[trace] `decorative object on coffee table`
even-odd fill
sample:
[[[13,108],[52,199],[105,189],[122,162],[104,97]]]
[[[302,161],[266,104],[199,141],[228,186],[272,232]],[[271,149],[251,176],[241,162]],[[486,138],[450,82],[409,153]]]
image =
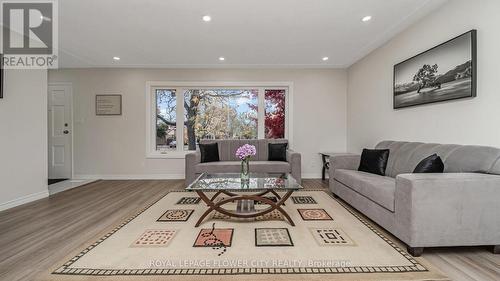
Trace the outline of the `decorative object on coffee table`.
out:
[[[256,147],[252,145],[246,144],[237,149],[236,154],[237,157],[242,161],[241,164],[241,178],[244,182],[249,180],[249,165],[250,157],[255,156],[257,152],[256,151]]]

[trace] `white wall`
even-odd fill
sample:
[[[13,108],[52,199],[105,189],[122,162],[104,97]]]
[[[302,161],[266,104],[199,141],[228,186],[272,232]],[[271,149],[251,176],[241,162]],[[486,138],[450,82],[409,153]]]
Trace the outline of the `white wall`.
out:
[[[48,166],[47,161],[47,70],[5,70],[4,100],[0,98],[0,211],[24,203],[48,196],[47,183]]]
[[[145,112],[145,91],[146,81],[226,81],[241,82],[290,81],[294,83],[293,126],[293,148],[302,153],[302,168],[304,177],[319,177],[321,169],[319,151],[346,151],[346,90],[347,76],[345,70],[320,69],[203,69],[65,69],[49,71],[49,82],[69,82],[73,83],[74,103],[74,160],[75,178],[184,178],[184,159],[146,159]],[[115,117],[95,117],[95,94],[116,93],[123,93],[123,116]]]
[[[499,85],[500,79],[499,65],[500,59],[500,0],[451,0],[441,8],[397,36],[385,45],[352,66],[348,71],[348,151],[358,152],[364,147],[373,147],[378,141],[386,139],[431,142],[488,145],[500,147],[500,89]],[[477,97],[473,99],[439,103],[398,110],[392,110],[393,65],[471,29],[478,29],[477,49],[478,59],[478,78]]]

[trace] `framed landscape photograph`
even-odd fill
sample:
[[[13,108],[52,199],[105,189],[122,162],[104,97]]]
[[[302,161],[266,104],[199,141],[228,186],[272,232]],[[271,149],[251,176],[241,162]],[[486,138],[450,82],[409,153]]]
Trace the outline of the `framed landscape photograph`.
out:
[[[395,65],[394,70],[393,99],[393,105],[394,109],[456,99],[476,97],[476,30],[470,31]]]

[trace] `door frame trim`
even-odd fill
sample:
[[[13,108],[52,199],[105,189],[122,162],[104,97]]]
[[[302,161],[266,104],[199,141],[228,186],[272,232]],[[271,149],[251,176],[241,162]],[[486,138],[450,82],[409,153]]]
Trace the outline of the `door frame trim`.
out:
[[[71,179],[74,179],[74,174],[75,176],[74,169],[74,113],[73,108],[74,110],[73,101],[73,83],[71,82],[50,82],[47,84],[48,88],[51,86],[68,86],[70,90],[69,92],[70,110],[71,111],[70,118],[71,134],[70,143],[71,147],[70,151],[71,157]],[[50,122],[49,118],[46,122]],[[46,90],[49,94],[49,89]],[[48,109],[47,107],[47,111],[48,113]]]

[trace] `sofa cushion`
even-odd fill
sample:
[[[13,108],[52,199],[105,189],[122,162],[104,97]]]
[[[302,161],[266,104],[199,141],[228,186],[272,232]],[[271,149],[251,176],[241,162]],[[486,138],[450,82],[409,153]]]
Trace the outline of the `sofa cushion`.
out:
[[[286,161],[286,154],[288,143],[269,143],[268,146],[268,161]]]
[[[444,169],[444,164],[441,159],[436,153],[425,158],[421,161],[419,163],[415,168],[413,172],[414,173],[443,173]]]
[[[334,179],[385,208],[390,211],[394,212],[395,179],[390,177],[381,176],[360,171],[339,169],[334,171]]]
[[[204,173],[237,173],[241,172],[241,161],[218,161],[220,162],[200,163],[195,166],[195,171],[197,174]],[[250,172],[261,173],[291,173],[291,167],[288,162],[274,161],[250,161]]]
[[[358,170],[361,171],[375,174],[379,175],[384,176],[389,156],[389,149],[380,149],[382,150],[374,149],[363,149],[361,156],[360,163]]]
[[[199,144],[199,147],[201,155],[201,161],[202,163],[215,162],[219,161],[219,155],[218,144],[216,143],[212,143],[210,144]]]

